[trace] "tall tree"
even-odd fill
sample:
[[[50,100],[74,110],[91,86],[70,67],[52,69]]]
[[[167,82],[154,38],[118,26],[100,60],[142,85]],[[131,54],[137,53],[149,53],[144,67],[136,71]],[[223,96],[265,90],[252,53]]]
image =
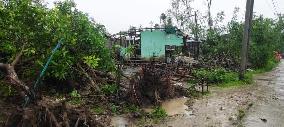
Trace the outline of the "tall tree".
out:
[[[160,16],[160,23],[163,23],[164,27],[166,25],[166,21],[167,17],[165,13],[162,13]]]
[[[193,29],[195,27],[194,20],[194,13],[192,5],[192,2],[195,0],[172,0],[171,7],[168,11],[169,18],[170,17],[172,17],[174,24],[178,26],[177,27],[182,29],[185,32],[190,33]]]

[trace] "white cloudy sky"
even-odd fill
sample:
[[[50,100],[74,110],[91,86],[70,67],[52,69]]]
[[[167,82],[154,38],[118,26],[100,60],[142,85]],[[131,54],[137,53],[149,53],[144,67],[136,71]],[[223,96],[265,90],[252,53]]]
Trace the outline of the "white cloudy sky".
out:
[[[98,22],[105,25],[107,29],[110,33],[116,33],[122,30],[127,30],[130,25],[139,27],[141,25],[145,27],[149,25],[152,20],[155,23],[159,23],[159,18],[160,14],[164,12],[170,8],[170,0],[74,0],[76,3],[78,8],[82,11],[88,13],[92,17]],[[227,19],[231,19],[234,7],[240,7],[240,19],[244,18],[246,0],[212,0],[212,13],[215,14],[220,11],[224,11]],[[273,6],[272,1],[275,1],[276,6],[276,10],[279,12],[284,13],[284,0],[255,0],[254,12],[259,13],[257,14],[262,14],[267,17],[274,17],[273,10]],[[204,1],[206,0],[195,0],[194,8],[205,11],[206,7]],[[57,0],[45,0],[46,2],[51,3]]]

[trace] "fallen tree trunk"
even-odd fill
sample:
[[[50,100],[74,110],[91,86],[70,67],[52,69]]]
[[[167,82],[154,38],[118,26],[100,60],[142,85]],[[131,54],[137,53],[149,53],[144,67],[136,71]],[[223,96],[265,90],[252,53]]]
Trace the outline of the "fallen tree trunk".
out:
[[[1,63],[0,64],[0,69],[2,69],[6,72],[6,76],[8,80],[12,87],[16,89],[20,94],[22,96],[24,96],[28,94],[30,88],[23,82],[19,79],[17,74],[15,70],[15,65],[19,62],[22,55],[23,49],[15,58],[12,63],[7,64]]]

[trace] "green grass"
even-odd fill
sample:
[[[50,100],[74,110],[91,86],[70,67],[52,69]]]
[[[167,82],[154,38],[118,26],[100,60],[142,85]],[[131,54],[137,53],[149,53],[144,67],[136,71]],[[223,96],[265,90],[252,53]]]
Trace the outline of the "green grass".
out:
[[[203,80],[205,80],[207,83],[212,84],[228,83],[229,82],[238,80],[238,74],[235,72],[230,71],[223,68],[219,68],[209,69],[201,68],[193,71],[193,75],[197,78],[197,82]],[[194,81],[189,81],[189,83],[194,83]]]
[[[244,80],[239,80],[238,78],[238,80],[225,83],[218,84],[217,86],[222,88],[233,87],[238,87],[248,85],[253,83],[253,79],[254,75],[264,73],[262,70],[258,70],[254,71],[250,71],[245,74],[245,76]]]
[[[119,89],[119,87],[115,84],[106,84],[102,86],[101,89],[103,93],[107,95],[111,95],[117,93]]]
[[[141,108],[140,110],[139,106],[131,104],[127,104],[129,105],[126,105],[123,109],[124,112],[129,113],[136,113],[141,112]]]
[[[238,87],[251,84],[253,83],[253,75],[256,73],[252,72],[247,73],[245,75],[245,79],[243,80],[238,80],[240,79],[237,80],[225,83],[218,84],[215,86],[223,88],[234,87]]]
[[[71,100],[69,102],[74,105],[79,105],[83,103],[83,101],[81,97],[81,96],[78,91],[74,89],[70,94],[71,98]]]
[[[150,114],[153,119],[163,119],[167,117],[167,113],[166,113],[165,109],[164,109],[161,107],[157,107],[150,113],[152,114]]]
[[[245,111],[240,109],[239,111],[238,109],[238,118],[241,119],[245,116]]]
[[[217,84],[213,84],[215,85],[222,88],[233,87],[238,87],[251,84],[253,83],[253,77],[258,74],[260,74],[271,71],[276,67],[277,67],[279,63],[271,63],[271,64],[264,68],[248,71],[247,71],[245,75],[245,79],[243,80],[239,80],[239,79],[234,81],[234,80],[224,83]]]
[[[271,71],[278,66],[280,62],[273,61],[269,61],[267,65],[263,68],[259,69],[257,69],[258,73],[262,73]]]
[[[105,112],[105,109],[103,107],[99,106],[95,106],[91,108],[91,111],[97,113],[97,114],[101,114]]]
[[[155,107],[153,111],[149,114],[152,122],[154,122],[156,124],[160,122],[162,121],[160,120],[163,120],[168,116],[165,110],[166,109],[161,108],[163,107],[157,106],[159,107]]]
[[[5,122],[7,118],[6,118],[4,114],[0,113],[0,125],[3,125]]]
[[[114,103],[110,103],[110,111],[114,114],[120,114],[119,110],[119,106],[115,105]]]
[[[10,96],[15,94],[15,90],[8,84],[7,84],[2,81],[0,81],[0,95],[5,96]]]

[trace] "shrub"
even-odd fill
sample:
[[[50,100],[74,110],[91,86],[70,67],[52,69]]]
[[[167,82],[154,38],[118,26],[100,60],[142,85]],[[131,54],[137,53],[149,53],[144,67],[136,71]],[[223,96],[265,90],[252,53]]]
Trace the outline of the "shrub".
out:
[[[97,113],[97,114],[101,114],[105,112],[105,110],[100,106],[95,107],[91,108],[91,111]]]
[[[156,107],[151,113],[151,117],[154,119],[164,119],[167,115],[166,111],[164,111],[166,110],[161,107]]]
[[[0,81],[0,95],[5,96],[10,96],[14,94],[15,92],[15,90],[10,86],[5,84],[4,82]]]
[[[70,94],[71,98],[70,103],[77,105],[82,103],[82,99],[80,98],[81,96],[78,92],[77,90],[73,90]]]
[[[238,111],[238,117],[237,115],[238,120],[242,120],[245,116],[246,114],[244,110],[240,109]]]
[[[227,69],[234,70],[238,70],[240,62],[240,54],[241,44],[243,36],[243,22],[236,21],[234,18],[227,26],[221,27],[223,29],[219,29],[218,26],[214,26],[212,30],[210,30],[205,34],[207,35],[206,40],[201,46],[202,54],[206,59],[213,59],[210,61],[206,60],[205,65],[213,64],[215,66],[220,66]],[[283,37],[284,39],[283,28],[284,24],[283,15],[279,15],[276,20],[268,18],[263,18],[263,16],[254,16],[252,23],[251,41],[249,43],[249,50],[248,55],[249,67],[256,69],[264,69],[271,64],[271,60],[274,59],[274,52],[277,51],[284,52],[284,44]]]
[[[230,71],[228,71],[222,68],[208,69],[203,68],[201,69],[195,70],[193,73],[193,74],[197,79],[198,80],[203,80],[210,84],[223,83],[227,83],[232,81],[236,81],[238,80],[238,76],[237,73]]]
[[[112,103],[110,105],[110,109],[112,113],[117,114],[119,111],[119,107],[116,105]]]
[[[107,85],[103,85],[101,88],[102,92],[105,94],[109,95],[117,93],[119,88],[117,85],[113,84],[105,84]]]
[[[127,105],[125,108],[125,112],[129,113],[133,113],[140,112],[140,110],[138,106],[131,104],[132,105]]]
[[[25,63],[20,63],[18,73],[19,77],[23,76],[32,78],[37,76],[37,71],[41,70],[52,51],[59,41],[61,40],[62,44],[55,54],[44,76],[45,77],[55,78],[60,80],[65,79],[83,79],[78,71],[78,64],[86,63],[89,67],[109,71],[114,71],[114,64],[109,49],[105,47],[106,40],[105,37],[106,32],[104,26],[97,23],[93,20],[86,14],[76,9],[76,4],[72,1],[66,0],[68,1],[57,2],[53,8],[47,8],[41,1],[27,0],[9,0],[5,2],[0,1],[0,12],[1,16],[0,21],[1,26],[0,39],[0,63],[11,63],[11,61],[23,48],[23,54],[20,61],[28,61]],[[4,58],[2,60],[2,54],[4,54]]]

